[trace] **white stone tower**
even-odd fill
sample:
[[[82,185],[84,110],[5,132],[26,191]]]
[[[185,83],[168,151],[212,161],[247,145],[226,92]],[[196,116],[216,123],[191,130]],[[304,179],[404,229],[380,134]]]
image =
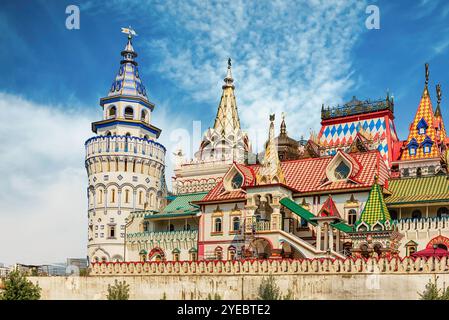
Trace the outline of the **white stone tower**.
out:
[[[132,47],[132,38],[135,33],[132,29],[125,28],[121,31],[128,34],[128,40],[124,49],[121,53],[122,57],[119,70],[106,97],[100,99],[100,105],[103,109],[103,120],[92,123],[92,131],[97,135],[85,141],[86,155],[85,164],[88,175],[88,255],[91,262],[98,261],[122,261],[127,259],[124,255],[125,229],[125,220],[131,211],[138,210],[159,210],[164,204],[166,195],[165,174],[165,156],[166,148],[156,141],[162,131],[151,124],[151,114],[154,109],[155,105],[149,101],[144,85],[142,84],[135,59],[137,55]]]

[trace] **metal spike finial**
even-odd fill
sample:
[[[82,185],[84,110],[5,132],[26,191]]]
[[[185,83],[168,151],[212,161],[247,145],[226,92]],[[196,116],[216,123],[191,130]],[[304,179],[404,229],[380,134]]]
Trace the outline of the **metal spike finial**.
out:
[[[438,105],[440,105],[442,94],[441,89],[441,85],[439,84],[436,85],[437,101]]]
[[[425,63],[425,82],[426,86],[428,85],[429,77],[429,64],[427,63]]]
[[[286,129],[285,118],[285,114],[286,113],[282,112],[281,117],[282,117],[281,128],[281,135],[286,135]]]
[[[270,121],[274,121],[275,119],[275,114],[274,113],[269,115],[271,116],[269,117]]]
[[[228,68],[231,68],[232,64],[232,61],[230,57],[228,59]]]

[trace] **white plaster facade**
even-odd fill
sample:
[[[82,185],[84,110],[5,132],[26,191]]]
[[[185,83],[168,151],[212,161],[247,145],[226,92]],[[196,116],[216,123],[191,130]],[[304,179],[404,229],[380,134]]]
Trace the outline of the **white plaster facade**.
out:
[[[85,142],[86,153],[85,164],[88,176],[88,256],[91,261],[123,261],[125,252],[124,244],[126,231],[126,220],[131,211],[147,209],[157,210],[164,205],[166,193],[165,178],[165,147],[156,141],[161,131],[151,124],[151,116],[154,106],[148,99],[137,69],[137,63],[133,60],[137,55],[134,51],[131,44],[131,37],[122,53],[122,59],[119,72],[107,97],[101,99],[100,104],[103,109],[103,119],[92,124],[92,129],[96,135]]]

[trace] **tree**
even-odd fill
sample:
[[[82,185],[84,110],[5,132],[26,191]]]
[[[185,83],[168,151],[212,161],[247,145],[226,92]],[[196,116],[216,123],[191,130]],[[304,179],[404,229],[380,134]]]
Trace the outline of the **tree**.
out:
[[[258,290],[259,297],[257,298],[260,300],[280,300],[281,298],[280,288],[278,286],[272,274],[267,278],[263,278]]]
[[[222,300],[220,295],[218,293],[214,293],[212,296],[211,293],[209,293],[206,300]]]
[[[128,300],[129,298],[129,285],[124,281],[118,282],[120,281],[115,280],[115,283],[112,287],[109,283],[108,288],[108,292],[107,299],[110,300]]]
[[[438,289],[438,278],[440,277],[434,277],[433,282],[430,278],[429,280],[430,281],[426,284],[425,289],[422,293],[418,293],[420,296],[421,300],[449,300],[449,288],[445,287],[444,283],[442,289]]]
[[[275,279],[273,275],[271,275],[267,278],[263,278],[261,283],[258,289],[258,300],[293,300],[293,292],[289,289],[286,295],[284,296],[282,295],[279,287],[276,283]]]
[[[25,274],[18,270],[14,270],[8,274],[4,282],[4,292],[0,296],[0,300],[39,300],[41,296],[41,289],[37,284],[33,284],[31,281],[27,280]]]

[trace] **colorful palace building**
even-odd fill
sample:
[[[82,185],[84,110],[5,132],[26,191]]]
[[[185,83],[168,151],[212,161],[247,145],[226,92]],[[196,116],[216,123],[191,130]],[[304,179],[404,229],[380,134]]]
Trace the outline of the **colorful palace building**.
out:
[[[107,96],[99,101],[103,111],[103,120],[91,124],[95,136],[86,141],[86,166],[89,178],[89,236],[88,253],[91,261],[171,261],[304,258],[383,257],[429,255],[449,255],[449,177],[448,172],[449,146],[441,111],[441,87],[436,88],[437,106],[433,107],[428,86],[429,70],[426,63],[424,89],[406,139],[400,140],[395,130],[394,101],[388,94],[384,100],[362,101],[355,98],[342,106],[321,108],[321,130],[307,139],[296,140],[288,135],[285,115],[281,120],[280,133],[276,135],[275,114],[269,116],[267,139],[263,154],[253,154],[249,137],[241,128],[230,59],[222,88],[222,93],[213,127],[207,130],[193,159],[186,159],[182,150],[176,151],[172,193],[168,194],[165,182],[165,149],[157,140],[161,131],[151,123],[151,114],[155,106],[149,100],[138,71],[135,52],[132,46],[132,33],[129,33],[118,73]]]

